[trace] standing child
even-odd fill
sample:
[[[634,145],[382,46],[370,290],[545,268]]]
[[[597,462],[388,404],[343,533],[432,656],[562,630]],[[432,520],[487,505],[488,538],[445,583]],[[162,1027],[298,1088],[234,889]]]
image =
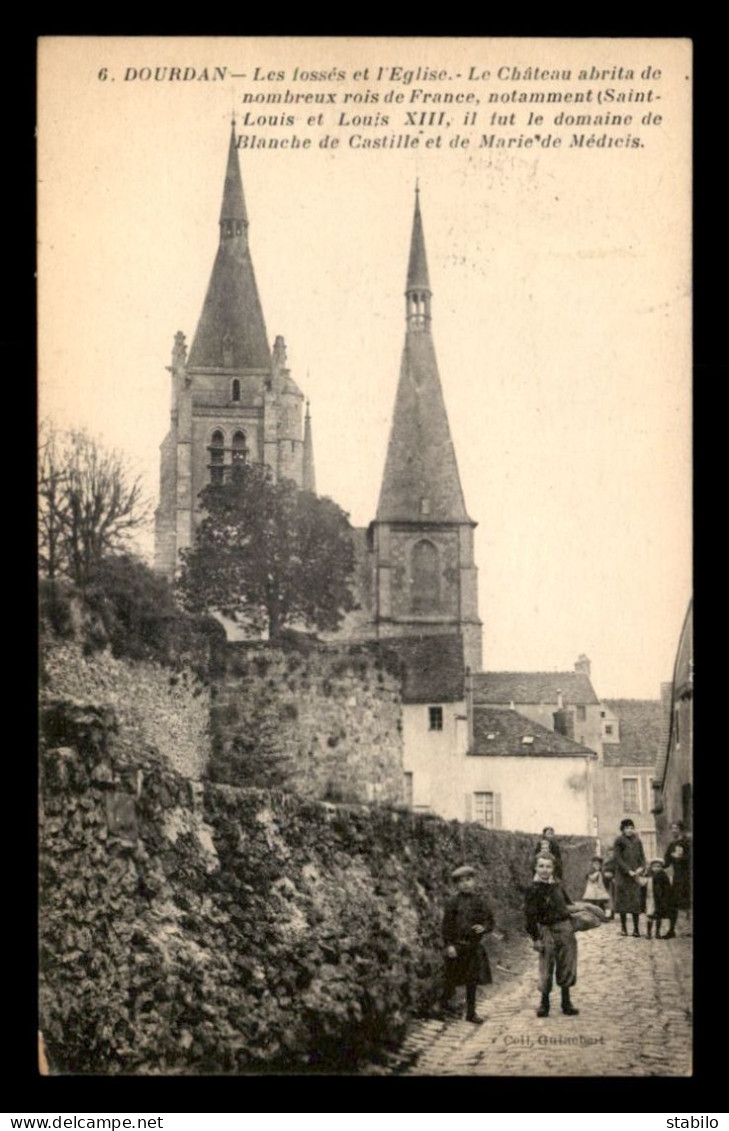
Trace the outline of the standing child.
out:
[[[475,869],[466,865],[454,870],[451,875],[456,887],[456,893],[448,902],[445,909],[442,930],[445,947],[444,985],[441,1005],[446,1012],[455,1012],[452,1001],[457,986],[466,985],[466,1020],[474,1024],[482,1024],[484,1019],[476,1014],[476,992],[478,984],[490,984],[492,980],[490,965],[483,943],[483,935],[493,930],[494,920],[493,915],[482,894],[476,890]]]
[[[664,861],[660,858],[654,858],[650,863],[646,893],[647,931],[648,938],[652,938],[652,930],[654,921],[656,926],[655,938],[661,938],[661,924],[664,919],[669,919],[669,933],[663,938],[673,938],[675,934],[675,927],[678,911],[671,882],[664,869]]]
[[[536,872],[536,861],[538,856],[544,852],[549,853],[554,858],[554,875],[556,880],[559,881],[563,878],[563,868],[560,847],[555,835],[554,827],[548,826],[543,829],[542,835],[537,842],[534,849],[533,864],[534,869]]]
[[[550,995],[554,975],[561,990],[562,1012],[567,1015],[577,1015],[580,1011],[573,1006],[570,997],[570,988],[576,983],[577,945],[574,928],[570,916],[571,900],[560,882],[555,879],[553,858],[546,853],[537,857],[534,881],[527,890],[525,904],[526,929],[533,941],[534,947],[539,953],[539,986],[541,994],[541,1002],[537,1012],[537,1017],[548,1017],[550,1010]]]
[[[592,859],[590,871],[586,875],[586,885],[583,899],[598,906],[605,912],[610,902],[610,896],[604,879],[602,866],[603,862],[602,857],[597,856]]]

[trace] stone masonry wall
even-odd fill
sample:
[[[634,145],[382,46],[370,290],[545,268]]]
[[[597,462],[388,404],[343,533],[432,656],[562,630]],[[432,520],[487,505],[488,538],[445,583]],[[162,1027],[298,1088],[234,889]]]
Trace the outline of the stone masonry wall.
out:
[[[113,709],[46,696],[42,705],[41,920],[41,1026],[52,1073],[162,1074],[289,1072],[351,1068],[401,1037],[407,1017],[429,1009],[438,992],[442,958],[440,926],[452,868],[466,860],[476,864],[503,937],[488,943],[493,961],[499,961],[515,932],[521,933],[522,888],[529,880],[532,838],[377,807],[332,805],[289,794],[188,781],[151,747],[132,751]],[[587,857],[593,846],[586,842],[563,852]]]
[[[257,741],[261,757],[278,758],[284,767],[285,786],[307,797],[360,802],[398,802],[402,799],[403,771],[402,709],[397,661],[377,644],[311,645],[305,652],[240,643],[227,645],[226,672],[216,680],[212,712],[213,750],[212,772],[215,779],[246,787],[251,781],[235,768],[234,743]],[[266,741],[265,729],[275,742]],[[253,773],[253,784],[260,784]]]

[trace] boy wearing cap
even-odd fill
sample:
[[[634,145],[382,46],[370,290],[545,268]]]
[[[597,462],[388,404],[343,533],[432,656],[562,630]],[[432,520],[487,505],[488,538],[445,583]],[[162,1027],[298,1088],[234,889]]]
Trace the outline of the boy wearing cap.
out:
[[[483,935],[491,931],[494,925],[493,915],[482,894],[476,890],[475,869],[466,865],[455,869],[450,876],[456,887],[456,893],[446,904],[443,921],[442,932],[445,949],[444,984],[441,1005],[445,1012],[455,1012],[452,1001],[457,986],[466,985],[466,1020],[474,1024],[482,1024],[484,1019],[476,1014],[476,992],[478,984],[490,984],[492,980],[490,965],[483,943]]]

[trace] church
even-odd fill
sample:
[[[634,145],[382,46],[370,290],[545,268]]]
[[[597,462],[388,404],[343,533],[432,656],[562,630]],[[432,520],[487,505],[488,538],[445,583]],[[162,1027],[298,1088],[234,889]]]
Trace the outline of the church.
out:
[[[419,192],[416,186],[405,290],[404,342],[388,446],[376,514],[368,528],[355,530],[357,611],[346,618],[338,639],[377,640],[399,659],[402,679],[403,800],[412,808],[491,827],[533,831],[550,824],[560,833],[594,835],[595,745],[568,723],[598,701],[588,680],[570,679],[570,673],[482,673],[482,625],[478,610],[478,573],[474,558],[474,522],[466,507],[433,342],[433,302]],[[182,550],[192,543],[199,514],[196,497],[207,484],[222,482],[247,460],[268,464],[276,478],[292,478],[302,489],[315,491],[311,422],[303,394],[287,369],[284,339],[278,335],[270,349],[249,246],[249,225],[233,127],[230,138],[219,226],[219,245],[198,326],[188,355],[183,334],[176,334],[171,363],[172,397],[170,428],[160,448],[160,503],[156,513],[155,567],[172,579]],[[525,675],[549,674],[538,700],[517,711],[513,691]],[[509,680],[485,683],[489,674],[511,676]]]

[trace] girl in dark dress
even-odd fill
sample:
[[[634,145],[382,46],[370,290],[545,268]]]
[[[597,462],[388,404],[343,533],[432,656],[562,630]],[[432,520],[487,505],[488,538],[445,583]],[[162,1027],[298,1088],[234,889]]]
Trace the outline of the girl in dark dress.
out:
[[[456,1011],[452,1003],[456,987],[464,984],[466,989],[466,1020],[474,1024],[480,1024],[484,1021],[476,1012],[476,993],[478,984],[489,984],[493,981],[490,966],[482,936],[493,929],[494,921],[492,911],[481,894],[476,891],[475,869],[466,865],[456,869],[452,874],[456,887],[456,894],[446,904],[443,921],[442,932],[445,950],[444,984],[441,1005],[445,1012],[452,1013]]]

